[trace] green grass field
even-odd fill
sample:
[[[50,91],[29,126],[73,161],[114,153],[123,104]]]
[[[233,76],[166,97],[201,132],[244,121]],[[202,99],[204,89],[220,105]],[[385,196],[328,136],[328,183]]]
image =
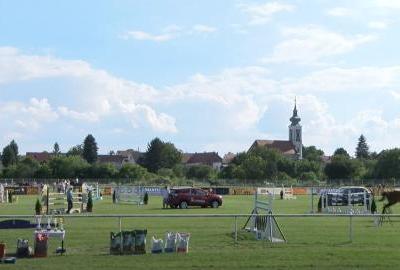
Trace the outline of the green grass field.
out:
[[[239,243],[235,244],[232,235],[234,224],[234,218],[155,218],[123,219],[123,229],[129,230],[146,228],[148,232],[147,243],[147,250],[150,251],[150,238],[154,235],[162,239],[166,231],[178,231],[191,233],[189,254],[163,254],[157,255],[149,254],[137,256],[117,256],[109,255],[109,235],[111,231],[117,232],[119,228],[117,219],[101,219],[97,218],[71,219],[65,220],[67,256],[60,256],[53,254],[60,241],[55,239],[50,240],[49,257],[38,259],[19,259],[16,265],[0,265],[1,269],[125,269],[297,269],[397,269],[400,257],[400,220],[393,219],[392,225],[386,224],[381,227],[375,227],[372,218],[354,218],[354,241],[349,243],[349,218],[277,218],[288,241],[283,244],[272,244],[262,241],[256,241],[249,233],[239,232]],[[218,209],[161,209],[161,198],[151,196],[149,205],[140,207],[129,205],[113,205],[110,198],[94,203],[94,214],[183,214],[210,213],[247,214],[252,211],[253,196],[224,196],[224,206]],[[301,196],[296,200],[274,201],[274,213],[306,213],[310,211],[310,202],[308,196]],[[20,196],[17,204],[0,204],[0,214],[33,214],[35,197]],[[9,252],[15,252],[17,238],[29,239],[33,245],[33,230],[0,230],[0,241],[6,242]],[[239,227],[244,226],[245,218],[238,220]],[[400,207],[393,207],[393,213],[400,213]],[[379,203],[377,209],[382,209]]]

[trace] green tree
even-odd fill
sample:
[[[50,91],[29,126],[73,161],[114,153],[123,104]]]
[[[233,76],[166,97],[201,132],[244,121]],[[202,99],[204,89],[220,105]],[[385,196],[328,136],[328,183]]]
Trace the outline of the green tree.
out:
[[[56,157],[50,160],[49,165],[52,172],[53,177],[58,178],[73,178],[78,177],[80,178],[84,176],[90,166],[84,159],[78,156],[69,156],[65,157],[59,156],[61,157]]]
[[[98,147],[94,137],[90,134],[85,138],[83,145],[83,157],[88,163],[92,164],[96,162],[97,161],[98,151]]]
[[[17,157],[14,152],[10,145],[7,145],[7,146],[3,148],[2,154],[1,159],[2,157],[2,163],[4,167],[9,167],[7,166],[15,165],[17,162]]]
[[[180,151],[178,151],[172,143],[165,143],[158,138],[155,138],[149,143],[148,148],[144,156],[143,164],[147,169],[149,171],[155,173],[162,168],[173,168],[176,164],[180,163],[182,159],[182,155]]]
[[[375,171],[374,175],[378,178],[384,179],[395,178],[400,178],[400,149],[398,148],[393,148],[395,149],[385,150],[380,153],[375,167]]]
[[[139,165],[135,164],[127,163],[122,166],[119,172],[119,177],[127,179],[140,180],[146,179],[145,178],[147,174],[148,173],[146,169]]]
[[[361,169],[362,164],[358,160],[354,160],[349,158],[344,155],[337,155],[332,158],[332,159],[331,163],[327,164],[325,168],[325,173],[329,180],[330,179],[335,179],[333,180],[342,179],[351,179],[358,178],[362,171],[362,167]]]
[[[303,145],[303,152],[302,150],[303,155],[303,159],[309,160],[310,161],[321,162],[322,157],[324,154],[324,152],[322,150],[318,149],[314,146],[304,147]]]
[[[5,169],[3,173],[5,177],[26,178],[33,178],[38,170],[40,166],[38,162],[30,158],[24,158],[22,161],[16,164],[10,166]]]
[[[12,140],[9,145],[10,145],[10,146],[13,151],[16,158],[18,159],[19,152],[18,150],[18,146],[16,142],[14,141],[16,140]]]
[[[208,179],[212,178],[213,171],[212,167],[205,165],[196,165],[190,167],[187,172],[187,178],[192,179]]]
[[[70,149],[68,150],[67,155],[68,156],[82,156],[83,154],[83,148],[81,144],[74,146]]]
[[[52,172],[48,164],[46,163],[42,163],[44,164],[40,164],[40,166],[36,172],[34,177],[37,178],[43,179],[47,179],[52,177]]]
[[[92,165],[91,165],[86,172],[86,177],[91,178],[114,178],[118,175],[118,171],[114,164],[108,163],[102,163],[100,164],[96,163]]]
[[[337,148],[334,152],[333,156],[342,155],[346,157],[346,158],[350,158],[350,156],[348,152],[343,148]]]
[[[56,157],[57,156],[60,154],[60,148],[58,143],[56,142],[53,147],[53,153]]]
[[[366,139],[362,133],[360,137],[359,137],[356,149],[356,154],[355,152],[356,158],[361,159],[368,159],[369,157],[369,147],[367,143],[366,144]]]

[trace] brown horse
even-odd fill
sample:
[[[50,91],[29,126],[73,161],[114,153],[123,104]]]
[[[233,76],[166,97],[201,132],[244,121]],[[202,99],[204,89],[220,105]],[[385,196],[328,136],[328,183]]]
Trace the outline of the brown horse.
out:
[[[380,200],[381,201],[385,201],[383,200],[387,199],[387,203],[383,206],[382,214],[386,214],[389,208],[393,205],[399,202],[400,202],[400,191],[384,191],[381,193],[382,197]]]

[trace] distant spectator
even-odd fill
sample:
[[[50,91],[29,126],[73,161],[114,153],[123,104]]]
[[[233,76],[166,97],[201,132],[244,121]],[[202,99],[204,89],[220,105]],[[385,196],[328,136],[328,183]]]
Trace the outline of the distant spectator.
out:
[[[280,199],[283,200],[284,195],[283,188],[280,192]]]
[[[73,196],[72,187],[69,187],[69,188],[67,192],[67,202],[68,206],[67,213],[69,214],[71,209],[73,208]]]
[[[165,188],[161,189],[161,194],[163,198],[163,207],[164,209],[168,207],[168,199],[170,191],[169,190],[168,186],[165,186]]]

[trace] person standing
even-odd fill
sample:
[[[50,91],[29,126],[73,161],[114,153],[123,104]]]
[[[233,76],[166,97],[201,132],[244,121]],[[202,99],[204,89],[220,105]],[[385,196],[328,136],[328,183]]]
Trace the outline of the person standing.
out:
[[[67,202],[68,206],[67,213],[69,214],[71,209],[73,208],[73,196],[72,187],[69,187],[67,193]]]
[[[168,200],[169,194],[169,190],[168,186],[164,186],[166,187],[161,190],[161,194],[163,198],[163,207],[164,209],[168,207]]]

